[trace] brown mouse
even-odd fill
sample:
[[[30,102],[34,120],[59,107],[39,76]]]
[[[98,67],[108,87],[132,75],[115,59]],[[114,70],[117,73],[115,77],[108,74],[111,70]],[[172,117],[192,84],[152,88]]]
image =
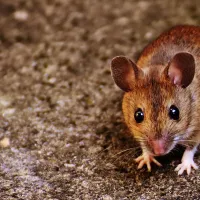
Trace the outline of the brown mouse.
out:
[[[142,149],[143,154],[134,160],[138,163],[139,169],[146,165],[149,171],[151,171],[151,161],[159,166],[162,166],[154,157],[164,155],[172,151],[177,144],[184,145],[186,148],[182,158],[182,163],[177,166],[175,170],[181,175],[185,170],[189,175],[192,168],[197,169],[198,167],[193,160],[197,147],[200,142],[200,27],[187,25],[181,25],[172,28],[161,35],[144,49],[136,63],[124,56],[118,56],[112,59],[111,66],[111,72],[114,80],[118,87],[125,91],[122,105],[125,121],[131,133],[140,144]]]

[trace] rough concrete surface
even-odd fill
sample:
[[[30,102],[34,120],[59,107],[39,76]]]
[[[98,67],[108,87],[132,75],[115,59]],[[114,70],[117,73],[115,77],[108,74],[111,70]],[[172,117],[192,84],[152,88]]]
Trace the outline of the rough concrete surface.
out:
[[[161,168],[154,166],[152,172],[148,173],[146,169],[138,170],[133,160],[140,152],[139,146],[129,135],[124,125],[121,110],[121,102],[123,93],[115,86],[110,75],[109,64],[112,57],[123,54],[136,59],[142,49],[146,45],[163,31],[176,24],[200,24],[200,0],[174,0],[170,1],[158,0],[102,0],[98,1],[92,0],[0,0],[0,126],[0,200],[28,200],[32,199],[41,200],[120,200],[134,199],[139,200],[157,199],[161,200],[180,199],[200,199],[200,169],[189,176],[185,175],[178,176],[174,169],[181,159],[181,153],[175,156],[166,156],[159,159],[164,166]],[[200,158],[197,153],[196,161],[200,166]]]

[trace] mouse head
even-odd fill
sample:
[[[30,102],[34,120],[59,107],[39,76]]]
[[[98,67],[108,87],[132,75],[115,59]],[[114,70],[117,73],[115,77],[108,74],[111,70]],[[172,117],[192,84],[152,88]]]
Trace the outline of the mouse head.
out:
[[[183,52],[175,55],[166,66],[159,65],[155,66],[149,66],[146,68],[139,68],[136,64],[126,57],[120,56],[114,58],[111,63],[111,70],[113,78],[118,87],[125,91],[123,102],[123,112],[126,123],[134,137],[139,141],[143,149],[155,155],[163,155],[171,151],[177,143],[185,138],[188,126],[191,122],[192,99],[188,87],[191,83],[194,77],[195,71],[195,62],[193,56],[188,53]]]

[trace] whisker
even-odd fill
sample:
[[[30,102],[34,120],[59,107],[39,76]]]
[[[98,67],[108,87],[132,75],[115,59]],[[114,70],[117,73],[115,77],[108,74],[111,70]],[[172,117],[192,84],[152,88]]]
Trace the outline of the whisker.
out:
[[[121,155],[113,161],[113,163],[117,162],[123,155]],[[129,152],[125,154],[127,156],[132,153],[130,150]]]
[[[137,153],[140,149],[140,146],[136,147],[135,147],[123,150],[113,155],[111,158],[112,159],[116,157],[118,157],[112,162],[115,162],[121,158],[123,156],[127,156],[133,153],[135,154],[136,151]]]
[[[115,158],[117,156],[127,152],[128,151],[130,151],[138,148],[140,147],[135,147],[127,149],[126,149],[119,152],[113,155],[111,158]]]
[[[180,139],[182,140],[178,139],[176,140],[172,140],[175,142],[186,142],[197,143],[197,141],[185,139]]]
[[[114,146],[112,145],[111,145],[106,148],[97,153],[95,156],[96,157],[108,150],[112,148]]]
[[[132,156],[134,159],[135,157],[141,150],[142,149],[140,149],[139,149],[135,152],[134,153]]]

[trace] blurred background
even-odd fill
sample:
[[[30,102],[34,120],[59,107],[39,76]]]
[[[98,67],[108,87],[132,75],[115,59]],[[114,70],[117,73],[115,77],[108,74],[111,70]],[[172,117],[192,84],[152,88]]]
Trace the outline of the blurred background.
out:
[[[145,46],[162,32],[178,24],[185,24],[200,25],[200,0],[173,0],[169,1],[155,0],[102,0],[98,1],[94,0],[0,0],[0,142],[0,176],[0,200],[25,199],[62,199],[101,199],[105,200],[120,199],[200,199],[199,188],[200,178],[198,174],[185,178],[179,178],[173,171],[176,162],[181,160],[167,161],[162,169],[154,168],[152,173],[147,173],[146,170],[137,171],[133,159],[138,152],[137,144],[129,137],[123,124],[121,109],[122,92],[115,86],[110,75],[110,60],[117,55],[127,55],[136,61],[139,54]],[[121,151],[132,147],[134,151],[125,154]]]

